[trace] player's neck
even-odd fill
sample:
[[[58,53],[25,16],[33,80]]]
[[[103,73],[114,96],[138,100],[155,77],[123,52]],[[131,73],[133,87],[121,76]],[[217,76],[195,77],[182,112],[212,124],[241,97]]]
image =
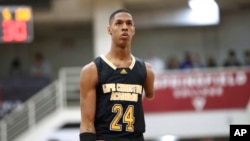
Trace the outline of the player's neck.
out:
[[[108,56],[110,56],[112,58],[116,58],[120,60],[125,60],[129,58],[131,58],[131,52],[130,47],[122,47],[112,46],[111,49],[107,55]]]
[[[121,49],[117,48],[115,49],[111,49],[106,56],[108,58],[112,58],[116,60],[122,60],[120,61],[130,60],[131,58],[131,54],[130,49]]]
[[[127,68],[131,65],[132,61],[132,57],[129,51],[123,51],[115,50],[111,50],[110,53],[109,51],[107,55],[106,53],[106,58],[115,66],[118,68]]]

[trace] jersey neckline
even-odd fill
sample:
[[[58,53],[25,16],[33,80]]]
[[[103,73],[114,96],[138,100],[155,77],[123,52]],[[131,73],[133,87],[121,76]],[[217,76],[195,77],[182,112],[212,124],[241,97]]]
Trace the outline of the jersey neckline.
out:
[[[106,55],[102,55],[100,56],[103,61],[108,64],[111,68],[115,70],[119,68],[116,66],[110,61],[104,56]],[[127,67],[131,70],[132,70],[135,64],[135,57],[131,54],[132,61],[129,67]],[[125,67],[120,67],[123,68]]]

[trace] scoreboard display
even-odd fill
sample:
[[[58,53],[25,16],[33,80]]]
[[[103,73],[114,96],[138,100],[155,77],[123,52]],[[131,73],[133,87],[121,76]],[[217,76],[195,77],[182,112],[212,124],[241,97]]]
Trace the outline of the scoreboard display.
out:
[[[31,7],[27,6],[0,6],[0,43],[19,43],[32,42],[33,40],[33,20],[32,11]]]

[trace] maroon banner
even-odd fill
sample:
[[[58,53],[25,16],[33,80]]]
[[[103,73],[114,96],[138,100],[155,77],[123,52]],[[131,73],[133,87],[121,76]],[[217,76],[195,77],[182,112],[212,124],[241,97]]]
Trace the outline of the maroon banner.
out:
[[[231,69],[209,70],[197,70],[183,71],[165,72],[156,76],[155,81],[155,96],[154,100],[143,100],[143,104],[145,112],[162,112],[185,111],[197,111],[208,110],[231,109],[245,109],[248,104],[250,96],[250,69],[245,69]]]

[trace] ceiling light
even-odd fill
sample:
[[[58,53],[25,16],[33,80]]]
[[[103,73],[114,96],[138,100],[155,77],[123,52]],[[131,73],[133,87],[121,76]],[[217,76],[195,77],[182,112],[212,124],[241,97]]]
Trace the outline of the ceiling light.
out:
[[[216,9],[218,9],[218,6],[216,2],[214,1],[216,0],[189,0],[188,2],[189,6],[191,9],[197,11],[195,10],[200,11],[206,11],[204,10],[210,11]]]

